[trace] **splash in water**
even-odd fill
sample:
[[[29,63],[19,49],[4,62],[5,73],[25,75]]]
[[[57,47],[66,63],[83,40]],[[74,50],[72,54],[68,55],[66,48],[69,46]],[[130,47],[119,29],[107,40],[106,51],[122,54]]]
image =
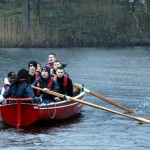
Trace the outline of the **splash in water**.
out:
[[[145,97],[147,98],[143,101],[144,102],[140,104],[135,110],[136,113],[141,114],[146,114],[144,113],[149,114],[150,112],[150,97]]]

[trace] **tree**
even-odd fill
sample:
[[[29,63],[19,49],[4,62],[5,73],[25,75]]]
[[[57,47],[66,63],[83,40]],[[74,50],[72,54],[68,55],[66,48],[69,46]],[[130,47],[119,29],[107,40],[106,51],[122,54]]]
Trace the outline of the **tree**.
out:
[[[37,23],[40,24],[40,4],[41,0],[33,0],[33,5],[34,9],[37,19]]]
[[[29,29],[30,21],[30,9],[29,0],[24,0],[23,3],[23,24],[24,30],[26,33]]]

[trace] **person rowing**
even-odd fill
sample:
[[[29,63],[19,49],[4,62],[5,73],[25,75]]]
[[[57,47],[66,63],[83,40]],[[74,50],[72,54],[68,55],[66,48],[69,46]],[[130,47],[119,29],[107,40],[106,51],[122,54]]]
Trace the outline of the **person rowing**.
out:
[[[56,71],[58,67],[62,66],[64,68],[60,60],[56,59],[54,62],[54,65],[53,70],[51,67],[51,76],[53,77],[57,76]],[[69,77],[69,74],[66,72],[64,72],[65,75]],[[64,69],[64,71],[65,71],[65,70]]]
[[[61,66],[59,66],[56,71],[56,75],[58,76],[55,76],[56,81],[58,82],[60,93],[63,94],[67,95],[71,97],[73,96],[73,85],[72,81],[69,77],[65,75],[65,69]]]
[[[37,103],[42,104],[42,103],[47,104],[51,102],[54,102],[59,100],[58,98],[46,93],[47,92],[43,92],[47,90],[53,90],[51,91],[59,92],[59,87],[57,81],[52,78],[51,79],[50,72],[50,67],[46,66],[43,66],[41,70],[41,74],[39,78],[35,80],[33,84],[31,84],[35,87],[38,87],[44,89],[42,90],[44,91],[37,90],[36,89],[36,93],[35,96],[40,98],[38,100],[37,98]]]

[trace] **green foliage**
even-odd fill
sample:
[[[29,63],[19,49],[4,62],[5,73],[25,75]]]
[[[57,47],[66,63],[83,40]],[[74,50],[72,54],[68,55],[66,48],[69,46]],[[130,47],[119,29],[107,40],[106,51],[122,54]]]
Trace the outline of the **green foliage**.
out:
[[[6,2],[6,0],[0,0],[0,2],[1,4]]]
[[[132,4],[127,1],[123,1],[113,0],[114,1],[106,0],[101,1],[97,0],[41,0],[38,9],[32,1],[30,1],[30,27],[27,34],[24,33],[22,21],[23,20],[22,15],[23,7],[22,9],[23,0],[8,0],[1,6],[0,13],[0,17],[3,17],[0,26],[0,42],[1,46],[10,46],[17,45],[21,47],[27,46],[32,47],[66,47],[99,46],[120,46],[135,45],[150,44],[149,37],[150,39],[150,34],[149,7],[148,8],[148,12],[145,11],[144,6],[137,3]],[[137,18],[133,17],[133,12]],[[137,21],[138,23],[138,29],[137,26]]]

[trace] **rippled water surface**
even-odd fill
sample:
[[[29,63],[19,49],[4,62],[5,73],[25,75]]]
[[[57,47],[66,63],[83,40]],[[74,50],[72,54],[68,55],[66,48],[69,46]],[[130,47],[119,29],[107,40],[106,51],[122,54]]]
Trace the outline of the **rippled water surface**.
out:
[[[1,89],[3,85],[3,80],[9,71],[17,71],[22,68],[27,68],[29,61],[35,59],[43,65],[47,62],[48,54],[54,52],[61,61],[67,63],[66,71],[67,71],[74,82],[82,84],[87,88],[100,94],[126,107],[133,109],[135,113],[129,115],[150,119],[150,47],[135,47],[133,48],[115,48],[111,49],[89,48],[59,49],[0,49],[0,68],[1,68],[0,85]],[[47,150],[45,149],[58,150],[60,149],[69,150],[121,150],[134,149],[141,150],[150,150],[150,124],[139,124],[139,122],[135,120],[88,106],[84,106],[81,114],[69,119],[60,121],[60,122],[51,124],[47,123],[43,124],[44,125],[38,124],[25,128],[18,129],[7,126],[0,120],[0,149],[5,150],[9,149],[16,150]],[[91,95],[87,94],[85,99],[89,102],[106,107],[107,108],[122,112],[126,112]]]

